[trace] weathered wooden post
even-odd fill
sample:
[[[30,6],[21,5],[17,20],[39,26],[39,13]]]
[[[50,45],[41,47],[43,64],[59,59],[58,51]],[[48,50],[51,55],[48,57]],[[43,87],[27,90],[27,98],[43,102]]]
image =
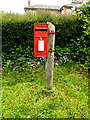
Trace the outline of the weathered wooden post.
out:
[[[45,81],[46,89],[51,90],[53,87],[53,74],[54,60],[54,52],[55,38],[55,27],[52,23],[48,22],[47,21],[48,25],[48,31],[49,31],[48,35],[49,33],[48,38],[48,56],[46,60],[46,64],[45,69],[46,70],[45,73]]]

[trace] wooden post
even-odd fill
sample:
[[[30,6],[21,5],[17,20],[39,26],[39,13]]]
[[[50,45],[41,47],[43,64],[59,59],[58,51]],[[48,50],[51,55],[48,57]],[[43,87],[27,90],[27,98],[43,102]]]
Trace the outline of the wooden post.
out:
[[[48,29],[49,33],[48,37],[49,35],[48,40],[48,56],[46,60],[46,64],[45,69],[46,70],[45,73],[45,81],[46,89],[51,90],[53,87],[53,74],[54,60],[54,52],[55,38],[55,27],[52,23],[48,22],[47,21],[48,25],[49,31]]]

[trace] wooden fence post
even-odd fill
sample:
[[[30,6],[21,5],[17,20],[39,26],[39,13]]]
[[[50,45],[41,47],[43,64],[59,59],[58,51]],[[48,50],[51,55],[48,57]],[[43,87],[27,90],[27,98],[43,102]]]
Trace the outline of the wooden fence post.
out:
[[[45,73],[45,83],[46,89],[51,90],[53,87],[53,74],[54,60],[54,52],[55,38],[55,27],[52,23],[48,22],[47,21],[48,25],[48,30],[49,28],[48,32],[49,30],[48,41],[48,56],[46,60]]]

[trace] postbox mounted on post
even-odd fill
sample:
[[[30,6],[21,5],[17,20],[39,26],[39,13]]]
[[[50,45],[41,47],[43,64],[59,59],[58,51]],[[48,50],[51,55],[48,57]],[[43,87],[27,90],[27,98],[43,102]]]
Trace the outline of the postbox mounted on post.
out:
[[[34,23],[34,56],[37,57],[47,57],[48,55],[48,24],[46,23]]]

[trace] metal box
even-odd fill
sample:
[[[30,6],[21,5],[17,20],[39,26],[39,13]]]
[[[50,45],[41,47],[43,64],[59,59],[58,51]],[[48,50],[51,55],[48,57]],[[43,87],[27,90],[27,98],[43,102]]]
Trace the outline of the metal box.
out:
[[[37,57],[47,57],[48,55],[48,24],[46,23],[34,23],[34,56]]]

